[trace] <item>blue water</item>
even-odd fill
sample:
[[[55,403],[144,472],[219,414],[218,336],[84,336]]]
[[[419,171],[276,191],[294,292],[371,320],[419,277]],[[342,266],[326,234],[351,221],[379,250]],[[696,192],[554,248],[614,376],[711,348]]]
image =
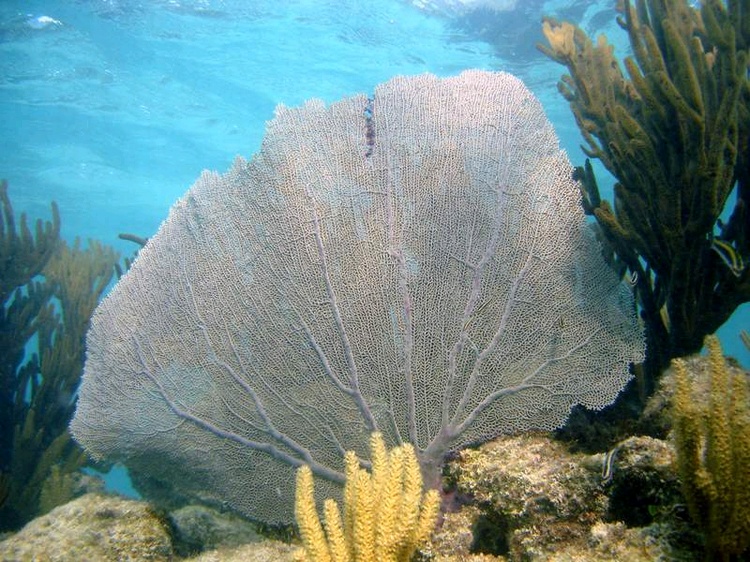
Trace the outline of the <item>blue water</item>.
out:
[[[269,0],[83,0],[34,1],[2,0],[0,14],[0,176],[8,179],[15,209],[36,217],[49,217],[49,201],[55,199],[61,208],[63,237],[97,238],[129,254],[134,245],[116,239],[119,232],[153,235],[174,201],[191,185],[203,168],[226,170],[237,153],[248,157],[259,147],[265,125],[277,104],[296,105],[313,96],[329,102],[356,92],[370,92],[376,84],[396,74],[432,73],[449,76],[467,68],[502,69],[519,75],[541,99],[574,163],[581,163],[580,135],[555,85],[563,69],[540,55],[533,45],[542,39],[539,22],[543,13],[576,21],[590,33],[606,32],[624,53],[624,38],[614,25],[613,1],[555,0],[494,0],[495,11],[469,12],[459,1]],[[737,340],[740,328],[750,329],[750,308],[745,307],[720,331],[726,350],[750,365],[750,356]],[[602,170],[597,170],[606,195],[611,182]]]

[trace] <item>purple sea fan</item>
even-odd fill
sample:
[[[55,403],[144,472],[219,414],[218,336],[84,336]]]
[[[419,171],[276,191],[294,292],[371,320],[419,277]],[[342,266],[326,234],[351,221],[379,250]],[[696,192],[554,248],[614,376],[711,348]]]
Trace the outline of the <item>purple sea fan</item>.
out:
[[[239,158],[226,175],[204,172],[141,252],[135,264],[96,311],[88,338],[88,355],[72,433],[93,456],[110,458],[204,499],[225,502],[249,516],[269,522],[291,522],[295,466],[310,464],[322,498],[332,496],[343,479],[343,452],[354,449],[366,465],[370,432],[380,430],[390,446],[409,441],[415,445],[427,482],[436,485],[445,453],[510,431],[559,428],[575,403],[598,409],[612,402],[629,378],[628,363],[642,360],[644,345],[630,289],[606,266],[584,216],[570,165],[541,106],[520,80],[506,73],[467,71],[454,78],[397,77],[377,87],[373,97],[354,96],[328,106],[313,100],[298,108],[279,107],[258,154],[249,162]]]

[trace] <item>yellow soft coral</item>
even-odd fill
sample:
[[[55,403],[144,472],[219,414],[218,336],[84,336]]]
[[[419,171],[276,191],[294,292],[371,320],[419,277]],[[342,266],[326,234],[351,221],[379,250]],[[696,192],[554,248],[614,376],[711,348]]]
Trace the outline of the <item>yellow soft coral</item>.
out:
[[[414,448],[407,443],[388,452],[380,432],[371,436],[372,474],[361,468],[354,452],[347,452],[345,459],[346,482],[344,492],[344,512],[343,519],[335,501],[328,498],[324,503],[324,524],[319,520],[315,507],[312,472],[308,466],[298,469],[295,514],[305,549],[298,554],[298,559],[313,562],[404,562],[409,560],[418,547],[427,540],[435,525],[441,501],[437,490],[423,491],[423,482]]]
[[[706,343],[709,353],[710,388],[708,401],[696,400],[685,361],[680,359],[673,360],[676,382],[673,404],[674,431],[678,466],[690,514],[705,533],[708,553],[718,559],[728,559],[746,551],[750,545],[750,391],[746,374],[727,366],[718,339],[714,336],[707,336]]]

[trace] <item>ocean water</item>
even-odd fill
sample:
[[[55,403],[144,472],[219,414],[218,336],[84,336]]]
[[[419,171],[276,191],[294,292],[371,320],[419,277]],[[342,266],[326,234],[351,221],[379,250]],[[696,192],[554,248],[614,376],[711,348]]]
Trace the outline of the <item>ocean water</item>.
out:
[[[533,46],[542,38],[538,21],[543,13],[562,13],[577,20],[613,12],[592,2],[501,2],[491,30],[482,30],[456,8],[421,9],[407,1],[318,0],[266,1],[149,0],[5,1],[0,4],[0,113],[3,117],[0,153],[0,174],[9,180],[14,206],[32,216],[48,216],[50,198],[60,205],[65,239],[94,237],[115,245],[117,232],[152,235],[174,201],[191,185],[203,168],[225,170],[237,154],[248,156],[259,148],[265,125],[277,104],[297,105],[312,97],[329,102],[354,93],[367,92],[394,75],[430,72],[446,77],[467,68],[503,69],[521,76],[543,100],[566,145],[575,152],[579,137],[569,113],[555,86],[562,68],[544,59]]]
[[[48,217],[50,199],[60,205],[64,238],[97,238],[129,255],[134,245],[117,240],[118,232],[153,235],[173,202],[185,192],[203,169],[226,170],[236,155],[249,156],[259,148],[265,126],[277,104],[297,105],[312,97],[329,102],[357,92],[365,92],[394,75],[430,72],[444,77],[471,68],[509,71],[522,78],[541,100],[574,164],[582,162],[581,138],[566,104],[555,87],[563,68],[545,58],[534,47],[541,39],[540,16],[553,15],[579,23],[590,34],[606,33],[621,54],[626,52],[625,38],[614,23],[613,1],[563,0],[385,0],[371,3],[360,0],[3,0],[0,7],[0,176],[8,179],[15,209],[32,217]],[[750,365],[750,358],[735,334],[750,327],[750,310],[745,306],[721,332],[726,349]],[[606,196],[612,181],[600,168],[597,175]]]
[[[564,69],[539,54],[534,45],[541,40],[540,17],[549,14],[576,22],[590,33],[607,33],[621,55],[626,53],[625,39],[614,23],[614,0],[486,0],[481,2],[465,0],[377,0],[79,0],[35,1],[3,0],[0,4],[0,176],[8,179],[14,208],[32,217],[48,218],[51,199],[59,203],[64,239],[96,238],[130,255],[134,245],[117,239],[118,232],[152,236],[174,202],[188,189],[203,169],[226,170],[236,155],[250,156],[259,148],[265,125],[278,104],[293,106],[313,97],[329,102],[354,93],[371,92],[375,85],[395,75],[429,72],[445,77],[469,68],[510,71],[524,80],[542,102],[574,164],[583,162],[580,134],[555,84]],[[750,308],[742,307],[720,331],[725,350],[750,366],[750,356],[737,337],[740,329],[750,329]],[[611,198],[611,180],[601,168],[597,170],[604,197]]]

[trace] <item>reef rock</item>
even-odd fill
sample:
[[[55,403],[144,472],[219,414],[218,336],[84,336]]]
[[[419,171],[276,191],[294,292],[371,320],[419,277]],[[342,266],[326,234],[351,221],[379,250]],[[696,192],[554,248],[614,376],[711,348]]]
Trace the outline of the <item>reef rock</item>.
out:
[[[61,562],[100,561],[142,561],[155,562],[172,560],[172,546],[168,530],[163,520],[154,513],[147,503],[99,494],[88,494],[54,509],[49,513],[30,522],[16,534],[0,543],[0,560],[7,561]]]
[[[205,552],[193,558],[186,559],[186,562],[291,562],[295,560],[293,553],[298,549],[298,546],[291,545],[277,541],[267,540],[262,542],[244,545],[232,548],[223,547],[219,549]]]
[[[254,524],[231,513],[223,513],[209,507],[197,505],[189,505],[169,513],[168,517],[173,530],[174,546],[178,554],[191,554],[221,547],[228,548],[236,547],[260,540]]]
[[[448,514],[444,527],[436,536],[431,551],[441,554],[445,550],[441,545],[458,544],[464,553],[488,553],[512,561],[601,561],[674,559],[681,547],[671,543],[681,532],[672,507],[680,501],[671,464],[672,453],[669,443],[649,438],[631,438],[619,444],[611,467],[614,472],[611,479],[603,479],[602,468],[611,457],[602,453],[594,455],[575,454],[568,451],[565,445],[546,435],[503,436],[476,449],[463,451],[448,467],[455,484],[456,504],[462,504],[457,513]],[[646,515],[635,521],[622,521],[622,514],[627,508],[621,495],[627,489],[631,499],[630,508],[641,503]],[[458,531],[472,529],[472,538],[468,539]],[[690,553],[680,552],[681,560],[691,560]],[[457,527],[452,521],[466,519]]]

